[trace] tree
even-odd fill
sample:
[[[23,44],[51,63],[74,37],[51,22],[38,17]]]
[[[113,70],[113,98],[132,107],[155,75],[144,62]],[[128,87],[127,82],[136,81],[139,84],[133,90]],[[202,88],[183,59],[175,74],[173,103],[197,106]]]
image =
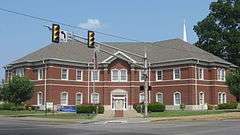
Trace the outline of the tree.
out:
[[[199,39],[198,40],[195,44],[202,49],[207,51],[228,61],[238,66],[240,66],[240,0],[219,0],[210,4],[210,12],[208,16],[206,18],[196,24],[193,29],[196,33]]]
[[[1,94],[2,96],[4,101],[6,101],[16,104],[14,105],[18,105],[30,99],[31,99],[32,96],[34,92],[34,87],[32,82],[28,79],[24,77],[14,76],[9,82],[8,84],[4,84],[3,89],[2,87]]]
[[[231,94],[235,96],[237,101],[239,102],[240,100],[240,70],[235,70],[231,72],[226,76],[226,83],[229,87],[230,91]]]

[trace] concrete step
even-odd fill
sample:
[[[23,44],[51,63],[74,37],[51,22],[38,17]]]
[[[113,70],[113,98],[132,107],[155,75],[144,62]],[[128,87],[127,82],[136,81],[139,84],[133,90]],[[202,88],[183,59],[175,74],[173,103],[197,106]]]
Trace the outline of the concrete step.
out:
[[[107,110],[103,112],[105,113],[103,114],[98,114],[95,119],[98,120],[108,120],[117,118],[115,116],[115,111],[113,110]],[[143,116],[142,114],[138,113],[134,110],[126,110],[123,112],[124,114],[123,118],[142,118]]]

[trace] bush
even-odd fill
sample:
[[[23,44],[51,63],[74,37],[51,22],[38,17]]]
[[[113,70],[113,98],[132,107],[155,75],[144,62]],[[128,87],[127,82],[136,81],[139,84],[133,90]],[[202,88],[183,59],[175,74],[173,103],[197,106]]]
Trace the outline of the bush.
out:
[[[12,106],[11,109],[13,111],[20,111],[25,110],[25,107],[23,105],[20,105],[16,106]]]
[[[152,103],[154,104],[149,104],[148,109],[149,112],[164,112],[165,110],[165,105],[160,103]]]
[[[12,103],[5,102],[1,104],[0,105],[0,110],[12,110],[10,109],[16,106]]]
[[[160,103],[152,103],[154,104],[149,104],[148,107],[148,111],[151,112],[161,112],[165,111],[165,105]],[[138,113],[140,113],[144,112],[145,108],[144,104],[134,104],[133,107]]]
[[[91,104],[85,105],[87,104],[83,105],[85,104],[81,105],[77,105],[76,108],[76,113],[98,113],[103,114],[104,112],[104,106],[102,105],[95,105]]]
[[[77,105],[76,108],[76,113],[95,113],[96,109],[95,110],[96,106],[90,104],[88,105],[84,104],[82,105]]]
[[[215,106],[213,105],[208,104],[208,110],[215,110]]]
[[[98,105],[98,111],[96,111],[100,114],[103,114],[104,112],[104,106],[102,105]]]
[[[229,102],[227,103],[220,104],[218,105],[218,109],[221,109],[219,110],[224,109],[236,109],[238,105],[238,103],[236,102]]]

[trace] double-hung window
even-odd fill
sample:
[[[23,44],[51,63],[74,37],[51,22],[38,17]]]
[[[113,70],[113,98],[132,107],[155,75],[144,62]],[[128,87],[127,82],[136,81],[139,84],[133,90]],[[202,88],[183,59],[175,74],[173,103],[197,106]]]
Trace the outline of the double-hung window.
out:
[[[82,93],[76,93],[76,105],[82,104],[83,96],[82,98]]]
[[[99,93],[92,93],[91,96],[91,103],[96,104],[100,103],[99,102]]]
[[[227,102],[226,95],[226,93],[224,92],[219,92],[218,95],[218,104],[222,104]]]
[[[42,92],[38,92],[37,95],[37,105],[43,105],[43,93]]]
[[[220,81],[225,81],[225,69],[221,68],[218,68],[217,71],[217,80]]]
[[[16,72],[15,75],[18,76],[23,77],[24,75],[24,68],[17,68],[15,72]]]
[[[91,75],[92,81],[99,81],[99,70],[92,70],[92,74]]]
[[[179,80],[181,77],[181,72],[180,68],[177,68],[173,69],[173,79],[175,80]]]
[[[111,72],[111,80],[114,82],[123,82],[127,81],[127,70],[125,69],[112,69]]]
[[[145,100],[145,94],[143,92],[139,94],[139,103],[143,103]]]
[[[44,75],[44,69],[43,68],[39,68],[37,72],[38,72],[38,80],[42,80]]]
[[[202,68],[198,68],[197,71],[197,79],[202,80],[204,79],[204,69]]]
[[[83,74],[82,70],[78,69],[76,71],[76,80],[78,81],[82,81],[82,74]]]
[[[60,95],[60,103],[62,106],[67,105],[68,105],[68,93],[66,92],[62,92]]]
[[[156,81],[160,81],[163,80],[163,70],[156,70]]]
[[[61,79],[64,80],[68,80],[68,69],[66,68],[62,68],[61,71]]]
[[[139,81],[143,82],[145,78],[144,75],[144,70],[140,70],[139,73]]]
[[[157,93],[156,96],[156,102],[161,103],[163,103],[163,93]]]
[[[173,96],[174,96],[174,105],[180,105],[181,103],[181,93],[179,92],[175,92]]]

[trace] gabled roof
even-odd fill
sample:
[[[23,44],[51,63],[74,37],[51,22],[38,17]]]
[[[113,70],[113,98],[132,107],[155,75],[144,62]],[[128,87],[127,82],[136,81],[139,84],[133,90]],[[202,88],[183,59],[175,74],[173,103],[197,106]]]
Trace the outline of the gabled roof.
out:
[[[203,50],[180,39],[171,39],[173,40],[168,40],[156,42],[107,42],[105,43],[128,51],[139,54],[144,55],[144,52],[146,49],[150,63],[165,63],[173,61],[178,61],[192,59],[203,61],[209,63],[219,63],[228,65],[234,67],[234,65],[214,55]],[[27,62],[31,62],[49,59],[54,59],[66,61],[72,61],[82,63],[87,63],[92,61],[93,49],[88,48],[87,46],[81,43],[73,41],[69,41],[69,42],[57,44],[54,43],[47,46],[25,56],[11,63],[12,64]],[[98,62],[100,63],[109,58],[110,59],[108,54],[104,53],[98,53]],[[126,57],[137,62],[143,62],[140,58],[124,53],[125,57]],[[101,45],[101,48],[106,50],[111,53],[117,53],[117,51],[112,49],[106,48]]]

